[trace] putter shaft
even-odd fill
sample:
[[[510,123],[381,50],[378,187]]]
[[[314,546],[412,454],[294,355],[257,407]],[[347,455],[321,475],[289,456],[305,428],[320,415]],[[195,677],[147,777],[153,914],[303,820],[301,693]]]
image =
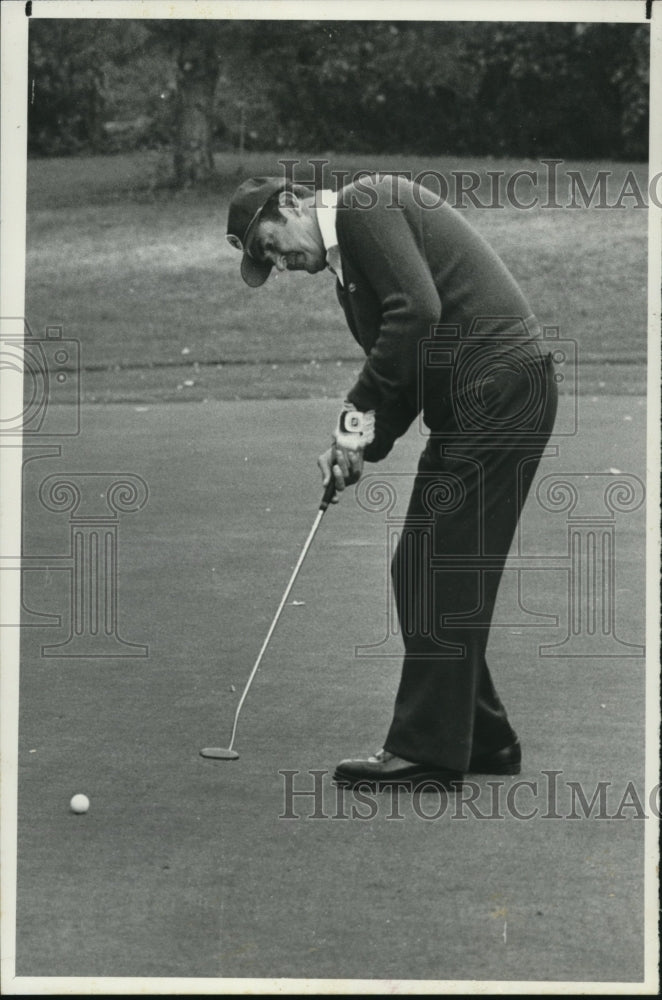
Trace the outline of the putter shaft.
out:
[[[335,492],[334,480],[331,480],[325,490],[315,521],[307,538],[276,613],[245,686],[235,712],[231,740],[228,748],[229,752],[233,749],[239,715],[251,685],[256,674],[264,654],[306,555],[310,547],[326,510]]]

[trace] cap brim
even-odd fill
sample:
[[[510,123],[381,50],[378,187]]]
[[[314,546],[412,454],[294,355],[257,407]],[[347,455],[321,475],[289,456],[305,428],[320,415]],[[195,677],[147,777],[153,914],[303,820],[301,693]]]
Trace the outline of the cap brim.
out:
[[[267,279],[272,270],[273,264],[269,262],[257,262],[248,252],[259,223],[262,207],[255,214],[244,236],[246,250],[243,255],[241,266],[241,274],[244,281],[251,287],[260,287]]]
[[[241,275],[245,283],[251,287],[259,287],[266,281],[270,274],[273,266],[270,262],[260,263],[254,260],[248,253],[244,253],[241,264]]]

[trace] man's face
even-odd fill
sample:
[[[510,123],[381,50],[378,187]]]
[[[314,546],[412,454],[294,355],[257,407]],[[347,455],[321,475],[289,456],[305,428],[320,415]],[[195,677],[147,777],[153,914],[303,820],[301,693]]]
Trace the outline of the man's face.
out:
[[[286,205],[280,208],[282,223],[269,220],[260,222],[251,243],[251,255],[257,259],[271,262],[278,271],[293,270],[304,270],[310,273],[317,273],[327,266],[325,247],[313,217],[299,202],[292,205]]]

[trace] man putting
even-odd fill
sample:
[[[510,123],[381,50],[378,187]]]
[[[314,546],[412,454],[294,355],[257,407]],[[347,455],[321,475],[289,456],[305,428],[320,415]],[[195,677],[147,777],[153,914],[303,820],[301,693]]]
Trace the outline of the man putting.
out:
[[[550,353],[542,351],[541,329],[522,292],[500,258],[458,212],[415,183],[391,174],[349,183],[338,192],[310,190],[278,177],[250,178],[237,189],[230,203],[227,240],[242,253],[241,275],[250,287],[262,286],[272,270],[334,271],[337,294],[351,332],[366,354],[365,363],[340,412],[331,445],[318,459],[325,486],[333,478],[338,492],[359,480],[365,463],[382,460],[420,414],[430,434],[421,455],[404,526],[391,568],[405,654],[393,715],[382,749],[367,758],[343,760],[336,768],[334,779],[348,785],[414,785],[429,780],[449,786],[467,773],[517,774],[521,763],[520,744],[495,689],[485,658],[490,624],[500,579],[519,517],[555,419],[557,395]]]

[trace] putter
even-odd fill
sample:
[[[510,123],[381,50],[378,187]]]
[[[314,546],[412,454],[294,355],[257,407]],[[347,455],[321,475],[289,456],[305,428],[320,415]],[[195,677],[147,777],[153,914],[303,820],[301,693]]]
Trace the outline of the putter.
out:
[[[315,521],[303,548],[279,606],[246,684],[236,709],[230,743],[228,748],[210,747],[200,750],[200,755],[205,758],[228,761],[237,760],[239,756],[238,752],[233,749],[239,715],[253,680],[256,674],[263,656],[297,576],[326,510],[335,493],[335,483],[331,479],[324,492]]]

